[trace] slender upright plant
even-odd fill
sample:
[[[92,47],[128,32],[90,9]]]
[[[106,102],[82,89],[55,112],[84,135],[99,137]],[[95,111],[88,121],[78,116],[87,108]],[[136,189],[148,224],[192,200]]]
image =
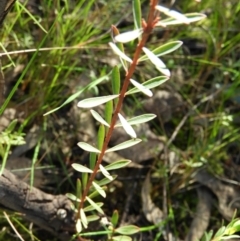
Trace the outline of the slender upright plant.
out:
[[[89,108],[94,119],[100,123],[97,138],[97,142],[95,146],[89,144],[84,142],[79,142],[77,145],[86,151],[90,152],[89,167],[76,163],[71,166],[77,171],[81,173],[81,179],[77,180],[77,196],[69,195],[76,203],[76,210],[77,216],[76,229],[80,237],[82,231],[88,227],[89,222],[97,219],[98,215],[90,215],[89,212],[94,210],[103,215],[102,203],[98,203],[92,200],[95,196],[100,195],[106,199],[105,185],[112,181],[117,177],[110,174],[109,171],[122,168],[129,164],[130,160],[117,160],[110,164],[105,166],[102,163],[105,153],[116,151],[127,148],[137,144],[142,141],[137,136],[132,126],[147,122],[155,118],[155,114],[145,114],[129,119],[120,114],[124,101],[124,97],[140,92],[149,97],[153,96],[152,89],[162,84],[170,78],[170,71],[159,57],[172,52],[182,45],[182,41],[177,41],[169,42],[153,50],[149,50],[145,45],[154,28],[159,27],[164,28],[170,25],[181,24],[188,24],[205,18],[205,15],[197,13],[183,14],[158,5],[158,0],[150,0],[150,7],[148,16],[146,20],[142,19],[140,0],[133,0],[134,30],[120,34],[118,29],[112,25],[112,41],[109,45],[113,51],[120,59],[121,67],[115,66],[112,70],[111,75],[112,95],[89,98],[83,100],[78,103],[78,107],[83,108]],[[118,218],[118,213],[114,211],[110,225],[110,234],[107,240],[132,240],[127,236],[139,231],[138,227],[131,225],[117,228]],[[132,78],[138,64],[138,62],[149,60],[162,75],[140,83]],[[122,127],[129,136],[129,140],[110,148],[107,148],[114,129],[114,128]],[[123,43],[133,42],[137,44],[132,59],[125,53]],[[92,109],[105,103],[104,114],[103,118],[97,111]],[[125,76],[121,86],[120,67],[124,68]],[[105,177],[100,180],[96,180],[96,175],[100,172]],[[168,18],[162,19],[162,15]]]

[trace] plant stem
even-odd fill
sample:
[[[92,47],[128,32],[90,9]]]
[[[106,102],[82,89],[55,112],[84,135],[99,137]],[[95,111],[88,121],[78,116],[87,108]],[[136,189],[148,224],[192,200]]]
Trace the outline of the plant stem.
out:
[[[129,67],[121,90],[116,108],[112,118],[112,120],[104,141],[103,147],[100,154],[99,155],[94,169],[89,179],[85,189],[82,195],[81,203],[80,203],[78,211],[77,218],[78,220],[80,217],[80,209],[82,209],[83,208],[85,199],[94,180],[100,165],[102,163],[103,157],[106,151],[116,123],[118,117],[118,113],[120,112],[124,100],[125,94],[127,91],[130,81],[130,79],[132,76],[138,63],[138,60],[140,56],[142,49],[145,45],[149,36],[151,33],[157,20],[155,17],[155,7],[159,1],[155,0],[151,0],[150,7],[147,24],[146,23],[145,27],[143,23],[143,33],[142,38],[138,44],[136,50],[134,54],[133,61]]]

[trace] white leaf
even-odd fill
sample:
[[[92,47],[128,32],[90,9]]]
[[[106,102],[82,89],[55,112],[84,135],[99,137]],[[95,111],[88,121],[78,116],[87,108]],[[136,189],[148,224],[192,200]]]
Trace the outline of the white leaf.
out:
[[[132,79],[130,79],[131,83],[138,89],[143,93],[148,96],[150,97],[154,96],[153,95],[152,91],[147,88],[141,84],[136,81]]]
[[[128,135],[129,135],[133,138],[136,138],[137,137],[135,132],[133,128],[132,129],[131,125],[129,125],[125,118],[119,113],[118,112],[118,116],[120,121],[122,125],[122,126]]]
[[[168,80],[169,78],[165,76],[158,76],[143,83],[142,85],[149,89],[155,88],[156,87],[162,84]],[[140,92],[136,87],[135,88],[128,90],[125,95],[127,95],[136,93]]]
[[[83,173],[92,173],[94,172],[90,169],[82,165],[77,163],[73,163],[72,166],[76,171]]]
[[[106,153],[110,152],[117,151],[128,148],[137,144],[141,142],[143,140],[139,139],[132,139],[127,141],[126,141],[111,148],[107,150],[106,149]]]
[[[118,42],[125,43],[129,42],[137,38],[142,34],[143,30],[141,29],[137,29],[132,31],[131,31],[119,34],[120,35],[115,36],[115,40]]]
[[[110,47],[111,47],[115,54],[116,54],[121,58],[127,61],[128,62],[132,63],[133,61],[126,55],[124,55],[126,54],[122,52],[114,43],[110,42],[109,43]]]
[[[99,213],[104,214],[103,210],[92,200],[88,197],[86,197],[87,200]]]
[[[100,167],[100,170],[105,177],[112,181],[113,179],[113,178],[107,170],[100,164],[99,169]]]
[[[170,71],[167,69],[165,64],[154,54],[148,49],[144,47],[143,46],[143,50],[148,57],[149,59],[155,66],[160,72],[169,77],[170,77]]]
[[[81,108],[92,108],[100,105],[105,103],[118,97],[120,95],[110,95],[108,96],[95,97],[91,98],[85,99],[79,102],[78,102],[77,106]]]
[[[108,127],[110,127],[110,126],[98,113],[94,110],[90,110],[90,111],[94,118],[102,124]]]
[[[83,209],[80,209],[80,215],[82,223],[85,229],[86,228],[88,227],[88,222],[87,218]]]
[[[81,221],[80,219],[77,219],[76,226],[76,230],[79,234],[82,230],[82,226]]]
[[[84,150],[90,152],[97,153],[101,153],[101,151],[87,143],[83,142],[79,142],[77,145]]]
[[[162,20],[157,23],[156,26],[161,26],[165,27],[171,25],[183,24],[182,23],[182,21],[180,21],[174,18],[169,18]],[[206,15],[199,13],[189,13],[184,15],[188,18],[189,23],[190,23],[202,20],[202,19],[206,18]]]
[[[172,10],[169,9],[159,5],[154,8],[159,11],[164,13],[165,14],[178,20],[179,21],[181,21],[183,23],[188,24],[190,23],[187,17],[184,15],[176,11]]]
[[[114,170],[122,168],[126,166],[131,163],[131,160],[123,159],[124,160],[119,160],[112,163],[106,166],[105,167],[105,168],[107,171],[112,170]]]
[[[136,125],[140,124],[145,123],[155,118],[157,116],[154,114],[142,114],[144,115],[137,116],[127,120],[128,124],[132,125]],[[115,127],[119,127],[123,125],[120,124],[116,124]]]
[[[102,188],[103,187],[101,187],[95,182],[92,183],[94,187],[99,194],[105,198],[106,197],[106,193],[105,192]]]

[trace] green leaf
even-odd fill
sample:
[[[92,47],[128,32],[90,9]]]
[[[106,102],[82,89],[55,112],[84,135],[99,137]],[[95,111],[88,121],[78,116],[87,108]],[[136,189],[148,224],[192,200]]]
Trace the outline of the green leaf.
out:
[[[136,81],[132,79],[130,79],[130,82],[141,92],[146,95],[150,97],[154,96],[153,95],[152,91],[147,88],[141,84]]]
[[[94,172],[90,169],[82,165],[77,163],[73,163],[72,166],[76,171],[83,173],[92,173]]]
[[[76,195],[77,199],[75,200],[79,200],[82,198],[82,184],[80,179],[78,178],[77,177],[76,190]],[[78,201],[77,201],[77,207],[79,203]]]
[[[122,168],[126,166],[130,163],[131,163],[131,160],[123,159],[124,160],[119,160],[112,163],[106,166],[105,167],[105,168],[107,171],[112,170],[114,170]]]
[[[131,235],[139,232],[140,231],[139,227],[138,227],[134,225],[130,225],[126,226],[120,227],[116,229],[115,228],[115,232],[119,233],[120,234],[127,235]]]
[[[102,77],[95,80],[80,90],[69,97],[63,104],[56,108],[51,110],[44,114],[44,116],[45,116],[54,112],[60,109],[66,105],[70,103],[74,100],[80,95],[84,92],[93,88],[99,84],[107,79],[108,79],[109,76],[108,75],[110,74],[106,75]]]
[[[119,94],[120,92],[120,82],[121,84],[120,77],[119,69],[116,65],[113,69],[112,74],[112,79],[111,77],[112,82],[112,86],[113,94]],[[115,107],[118,101],[118,99],[114,99]]]
[[[124,60],[128,62],[132,63],[132,60],[124,53],[113,43],[111,41],[109,44],[112,49],[114,53]]]
[[[80,219],[77,219],[76,226],[76,231],[79,233],[81,233],[82,229],[82,224]]]
[[[87,201],[93,206],[91,207],[95,207],[93,208],[99,212],[99,213],[104,214],[103,209],[102,211],[101,207],[98,206],[97,203],[96,203],[88,197],[86,197]]]
[[[96,97],[85,99],[79,102],[77,106],[81,108],[92,108],[100,105],[105,103],[118,97],[120,95],[111,95],[107,96]]]
[[[100,195],[99,192],[98,193],[95,189],[92,193],[91,191],[91,194],[87,195],[90,196],[88,197],[92,199],[99,196]]]
[[[140,27],[139,29],[138,29],[131,31],[126,32],[118,35],[116,36],[115,37],[115,41],[119,42],[124,43],[130,42],[134,40],[142,35],[143,31]]]
[[[108,184],[113,181],[111,180],[110,180],[107,178],[103,178],[102,180],[98,181],[97,182],[99,186],[103,186]],[[117,177],[117,175],[112,175],[113,180],[115,180]]]
[[[213,235],[213,231],[212,230],[208,232],[210,233],[204,233],[204,235],[202,239],[200,240],[203,241],[210,241],[211,240]]]
[[[144,47],[142,48],[145,53],[149,59],[161,73],[168,77],[170,77],[170,71],[167,69],[165,64],[153,53],[148,49]]]
[[[206,18],[206,15],[205,14],[197,13],[187,13],[189,14],[184,14],[187,18],[189,23],[190,23],[202,20]],[[165,27],[171,25],[175,25],[182,24],[182,22],[174,18],[168,18],[163,20],[162,20],[157,23],[156,26],[160,26]]]
[[[82,187],[84,191],[86,187],[87,186],[88,178],[88,173],[84,172],[82,172]]]
[[[167,15],[168,16],[173,18],[181,22],[181,23],[188,24],[190,23],[187,17],[184,15],[174,10],[171,10],[165,7],[159,5],[155,7],[155,9]]]
[[[139,139],[132,139],[127,141],[126,141],[111,148],[105,151],[107,152],[105,153],[110,152],[117,151],[128,148],[137,144],[141,142],[143,140]]]
[[[111,218],[111,222],[114,228],[117,226],[119,218],[119,214],[117,210],[114,210],[113,214]]]
[[[87,143],[83,142],[79,142],[77,145],[84,150],[89,152],[100,153],[101,153],[101,151]]]
[[[118,116],[120,121],[122,125],[122,126],[128,135],[129,135],[133,138],[136,138],[137,136],[134,130],[131,125],[129,125],[125,118],[119,113],[118,112]]]
[[[156,77],[149,80],[143,83],[142,85],[149,89],[155,88],[156,87],[166,82],[169,78],[165,76],[158,76],[160,77]],[[125,95],[134,94],[140,92],[140,90],[136,88],[134,88],[127,91]]]
[[[104,190],[95,182],[92,183],[97,192],[103,197],[105,198],[106,196],[106,194]]]
[[[108,127],[111,126],[100,116],[102,115],[98,114],[95,110],[91,109],[90,111],[95,120],[96,120],[102,124]]]
[[[88,227],[88,221],[86,217],[85,213],[83,209],[80,209],[80,217],[83,225],[85,229]]]
[[[135,29],[140,29],[141,27],[142,18],[141,11],[141,4],[140,0],[133,0],[133,13],[134,23]]]
[[[127,120],[128,124],[132,125],[136,125],[148,122],[156,117],[156,115],[154,114],[142,114],[144,115],[140,115]],[[123,126],[121,124],[117,124],[116,126],[115,124],[115,127],[119,127]]]
[[[153,53],[157,56],[159,57],[170,53],[178,49],[183,43],[182,41],[172,41],[174,42],[170,42],[163,45],[153,50],[152,53]],[[147,60],[149,58],[145,55],[140,58],[139,58],[138,62]]]
[[[90,152],[90,156],[89,157],[90,161],[90,165],[89,165],[91,170],[93,170],[95,166],[96,162],[96,156],[97,158],[96,153]]]
[[[99,128],[97,139],[97,143],[99,151],[100,150],[102,150],[103,145],[105,137],[105,129],[104,125],[100,125]]]
[[[78,198],[78,197],[71,193],[67,193],[66,196],[73,201],[78,202],[82,201]]]
[[[226,227],[224,226],[222,226],[217,232],[214,236],[215,237],[219,237],[223,236],[226,230]]]
[[[108,124],[110,124],[112,119],[113,107],[113,101],[110,101],[106,103],[105,110],[105,114],[104,112],[105,116],[105,119]]]
[[[115,241],[132,241],[132,238],[128,236],[120,235],[122,236],[116,236],[112,237],[112,240]]]
[[[100,170],[105,177],[112,181],[113,179],[113,178],[107,170],[100,164],[99,166]]]
[[[90,215],[88,216],[87,217],[88,223],[95,221],[100,219],[100,217],[96,215]]]
[[[4,131],[5,133],[9,133],[13,132],[13,131],[15,128],[18,121],[19,120],[16,119],[12,120],[12,121]]]
[[[91,205],[90,205],[84,208],[85,213],[86,212],[92,211],[96,209]],[[97,202],[96,205],[100,207],[104,206],[103,205],[103,203],[101,202]]]

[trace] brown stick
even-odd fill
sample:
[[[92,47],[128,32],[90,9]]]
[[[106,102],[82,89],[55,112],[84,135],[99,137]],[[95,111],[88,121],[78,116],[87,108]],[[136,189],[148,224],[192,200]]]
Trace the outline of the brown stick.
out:
[[[68,231],[74,231],[74,216],[73,205],[67,197],[63,195],[59,195],[55,196],[43,192],[36,188],[32,187],[32,188],[26,183],[20,180],[12,173],[5,169],[3,173],[0,177],[0,204],[9,209],[19,212],[23,214],[25,219],[30,221],[57,236],[63,240],[66,240],[71,237]]]

